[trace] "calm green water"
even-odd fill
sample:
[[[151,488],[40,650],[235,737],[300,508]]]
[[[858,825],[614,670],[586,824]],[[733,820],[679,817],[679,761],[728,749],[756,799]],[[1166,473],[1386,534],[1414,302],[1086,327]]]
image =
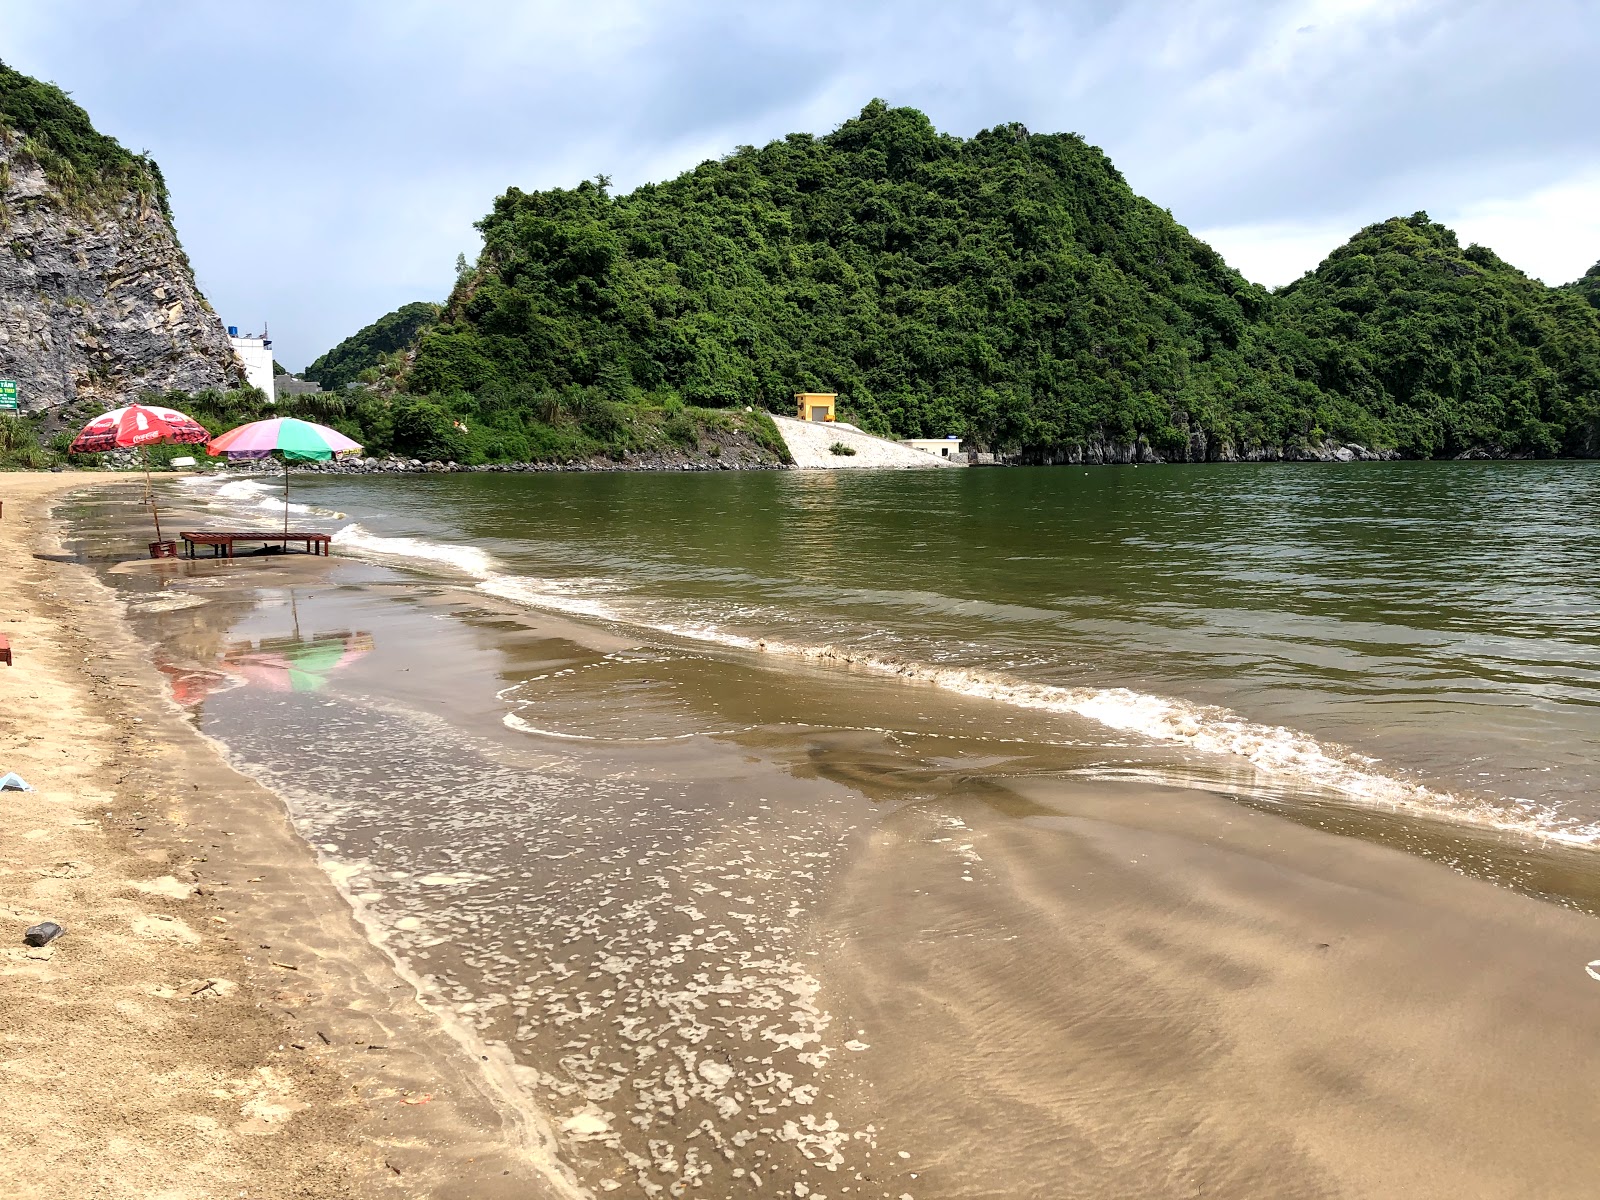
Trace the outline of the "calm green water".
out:
[[[1196,768],[1248,762],[1263,789],[1299,789],[1356,803],[1421,800],[1437,811],[1584,837],[1600,815],[1590,770],[1600,724],[1600,473],[1583,463],[1399,464],[986,470],[892,473],[583,474],[312,478],[296,483],[296,499],[349,518],[338,540],[345,552],[463,574],[486,590],[535,606],[670,632],[706,644],[761,641],[799,663],[831,645],[921,682],[993,699],[996,705],[1090,716],[1109,737],[1179,747]],[[213,503],[272,505],[266,486],[234,482]]]

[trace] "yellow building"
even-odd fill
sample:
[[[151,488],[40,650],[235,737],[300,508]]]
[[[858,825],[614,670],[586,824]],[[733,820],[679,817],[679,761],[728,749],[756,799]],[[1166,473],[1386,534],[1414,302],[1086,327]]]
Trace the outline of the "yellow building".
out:
[[[796,393],[795,398],[797,409],[797,418],[802,421],[835,422],[836,393]]]

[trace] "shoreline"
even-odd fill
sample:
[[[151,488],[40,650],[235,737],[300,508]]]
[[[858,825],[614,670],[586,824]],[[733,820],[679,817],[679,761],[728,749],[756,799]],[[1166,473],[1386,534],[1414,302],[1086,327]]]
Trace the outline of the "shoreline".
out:
[[[1386,450],[1347,454],[1286,451],[1281,447],[1239,456],[1202,459],[1168,458],[1132,447],[1088,446],[1054,452],[1002,454],[972,452],[963,465],[985,468],[1137,467],[1346,466],[1382,463],[1536,463],[1591,462],[1595,459],[1578,456],[1534,456],[1478,447],[1449,457],[1417,458]],[[366,475],[627,473],[652,474],[743,472],[811,472],[829,468],[807,467],[790,462],[728,462],[708,455],[657,455],[652,460],[595,458],[577,460],[471,464],[416,459],[372,458],[291,464],[291,475]],[[268,460],[268,465],[242,463],[217,469],[241,478],[258,475],[282,478],[282,464]],[[58,473],[88,477],[143,474],[139,465],[108,467],[63,467]],[[156,477],[169,478],[217,473],[212,471],[172,470],[154,463],[150,468]],[[853,472],[905,471],[905,466],[849,466]],[[0,476],[35,474],[39,472],[5,471]]]
[[[617,679],[669,686],[707,737],[609,741],[604,681],[519,692],[517,714],[563,713],[552,746],[506,736],[505,706],[484,696],[485,679],[519,686],[581,672],[638,643],[492,596],[464,603],[453,580],[394,581],[353,561],[292,556],[238,561],[224,570],[130,559],[98,574],[127,603],[128,627],[195,668],[214,660],[222,633],[272,640],[287,628],[363,630],[371,642],[345,699],[364,701],[359,719],[331,724],[318,695],[285,705],[268,690],[223,690],[204,727],[264,792],[231,773],[184,817],[245,955],[294,1002],[287,1029],[329,1031],[314,1006],[349,1002],[331,981],[298,979],[295,937],[325,952],[369,952],[333,887],[410,963],[451,1025],[384,1020],[337,1065],[359,1069],[433,1041],[442,1056],[407,1060],[464,1065],[450,1031],[515,1048],[516,1061],[485,1064],[559,1122],[571,1165],[593,1185],[661,1184],[677,1170],[720,1173],[707,1195],[768,1194],[797,1183],[872,1197],[1040,1194],[1387,1195],[1586,1195],[1595,1157],[1582,1133],[1583,1063],[1592,1057],[1593,919],[1517,893],[1505,857],[1487,854],[1488,878],[1466,872],[1467,838],[1364,837],[1197,788],[1084,777],[1093,748],[1031,739],[985,700],[811,663],[772,688],[770,655],[749,649],[619,660]],[[272,854],[240,839],[287,837],[300,864],[312,858],[281,816],[286,804],[330,865],[297,887],[259,865]],[[388,1091],[368,1126],[403,1146],[391,1121],[436,1115],[445,1096],[411,1069],[397,1086],[436,1097],[420,1111]],[[755,1006],[755,1043],[717,980],[733,961],[786,1007]],[[140,515],[126,479],[114,506],[70,516],[85,529],[133,528]],[[529,1195],[476,1177],[454,1192],[393,1180],[400,1195]],[[777,1133],[791,1116],[819,1118],[799,1150]],[[423,717],[450,697],[463,743]],[[689,1156],[710,1120],[725,1162]],[[571,968],[617,972],[597,998]],[[375,988],[407,992],[377,953]],[[784,719],[795,710],[828,714],[797,732]],[[728,1086],[745,1111],[707,1107]],[[703,928],[729,944],[671,942]],[[412,788],[421,771],[435,771],[441,794]],[[730,696],[749,728],[724,730]],[[660,855],[663,882],[635,870]],[[256,792],[277,818],[254,820]],[[771,1024],[775,1010],[812,1023]],[[699,1078],[684,1104],[671,1090]],[[474,880],[443,878],[469,864]]]
[[[477,1061],[363,930],[357,913],[292,825],[278,796],[234,770],[173,704],[111,590],[62,553],[52,509],[68,491],[122,478],[120,472],[6,473],[1,499],[13,502],[0,527],[0,630],[11,639],[14,663],[0,675],[7,760],[36,790],[4,792],[0,828],[7,846],[0,897],[17,935],[3,955],[12,980],[28,979],[27,999],[5,1005],[7,1095],[0,1113],[16,1148],[0,1172],[8,1196],[209,1197],[225,1185],[240,1196],[422,1196],[524,1197],[572,1194],[551,1152],[552,1139],[511,1105],[501,1066]],[[68,932],[42,950],[19,946],[23,927],[58,920]],[[160,563],[133,560],[130,569],[160,569]]]

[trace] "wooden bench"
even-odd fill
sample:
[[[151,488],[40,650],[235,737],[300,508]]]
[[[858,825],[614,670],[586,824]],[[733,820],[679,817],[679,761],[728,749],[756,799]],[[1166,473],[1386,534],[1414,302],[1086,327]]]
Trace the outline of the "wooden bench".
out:
[[[331,554],[331,534],[297,531],[271,533],[260,531],[189,531],[178,534],[185,544],[187,556],[194,559],[197,546],[210,546],[213,556],[235,557],[235,544],[239,542],[259,542],[265,545],[297,543],[303,545],[305,553],[324,556]]]

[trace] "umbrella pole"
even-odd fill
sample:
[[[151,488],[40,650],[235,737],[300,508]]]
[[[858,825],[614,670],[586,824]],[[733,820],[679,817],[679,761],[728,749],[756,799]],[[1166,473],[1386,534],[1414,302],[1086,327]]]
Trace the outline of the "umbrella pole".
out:
[[[157,502],[155,496],[149,469],[147,450],[141,446],[141,457],[143,462],[147,487],[147,498],[152,510],[152,514],[155,526],[156,540],[158,544],[162,539]]]
[[[287,554],[287,546],[289,515],[289,466],[286,454],[284,460],[284,504],[283,551]]]

